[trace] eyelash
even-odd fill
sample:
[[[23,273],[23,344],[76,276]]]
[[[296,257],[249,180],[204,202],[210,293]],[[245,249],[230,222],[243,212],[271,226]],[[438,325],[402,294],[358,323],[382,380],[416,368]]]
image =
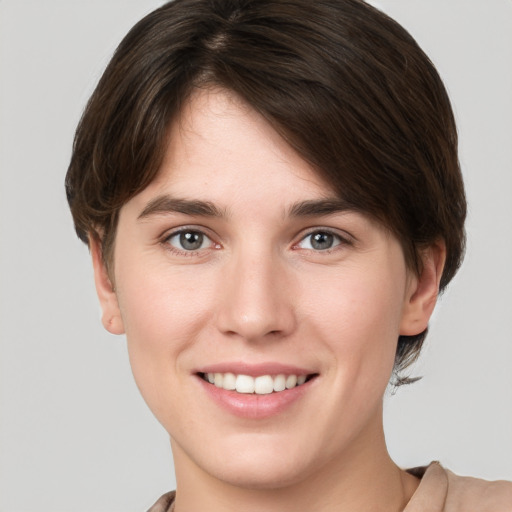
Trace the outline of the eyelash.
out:
[[[201,228],[183,227],[165,235],[162,239],[161,243],[171,252],[177,255],[182,256],[189,257],[201,255],[207,249],[220,249],[221,245],[214,242],[210,236]],[[341,235],[333,230],[325,228],[314,228],[302,236],[298,242],[293,244],[292,249],[297,250],[301,249],[300,244],[314,235],[327,235],[333,237],[335,245],[324,249],[315,249],[310,242],[310,248],[303,248],[305,250],[320,254],[329,254],[337,250],[342,246],[353,246],[353,241],[350,237]],[[192,250],[181,249],[171,244],[171,239],[185,234],[192,234],[199,235],[207,240],[202,240],[201,246],[198,249]],[[204,241],[209,241],[209,247],[202,247]]]
[[[293,249],[300,249],[299,245],[309,238],[315,235],[319,234],[324,235],[328,235],[333,237],[335,241],[335,245],[331,247],[324,249],[314,249],[313,247],[304,249],[318,254],[330,254],[335,251],[341,249],[340,245],[341,246],[353,246],[353,240],[348,236],[343,236],[337,232],[327,228],[314,228],[301,237],[300,241],[293,245]]]
[[[183,227],[179,229],[166,234],[163,238],[161,243],[172,253],[181,256],[189,257],[201,255],[207,247],[202,247],[192,250],[181,249],[171,244],[171,239],[186,234],[195,234],[205,238],[203,241],[210,241],[209,248],[219,249],[221,246],[213,241],[211,237],[207,235],[203,229],[197,228]]]

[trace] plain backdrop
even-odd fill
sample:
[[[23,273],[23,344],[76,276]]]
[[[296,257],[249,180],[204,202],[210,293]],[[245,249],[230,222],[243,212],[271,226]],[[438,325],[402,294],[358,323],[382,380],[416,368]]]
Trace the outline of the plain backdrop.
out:
[[[102,329],[87,248],[76,239],[66,203],[63,185],[75,127],[86,101],[116,45],[134,22],[163,2],[155,0],[0,0],[0,512],[140,512],[175,484],[168,439],[139,396],[129,369],[124,338],[111,336]],[[405,26],[429,54],[444,79],[453,102],[460,133],[460,156],[469,199],[468,242],[466,262],[440,303],[432,323],[427,348],[412,373],[425,376],[422,381],[386,397],[386,429],[391,455],[405,468],[438,459],[457,473],[512,480],[512,4],[511,0],[383,0],[375,3]]]

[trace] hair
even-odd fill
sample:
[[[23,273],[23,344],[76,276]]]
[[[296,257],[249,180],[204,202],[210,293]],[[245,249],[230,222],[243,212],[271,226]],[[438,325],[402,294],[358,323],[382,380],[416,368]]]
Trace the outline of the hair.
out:
[[[434,66],[407,31],[383,13],[359,0],[175,0],[150,13],[132,28],[117,49],[87,105],[77,129],[66,179],[66,192],[78,236],[87,244],[91,235],[101,241],[106,266],[112,262],[118,216],[122,206],[154,180],[164,154],[170,124],[194,90],[201,87],[220,87],[232,92],[261,114],[352,208],[374,218],[391,231],[401,243],[407,265],[417,273],[421,272],[422,250],[442,240],[448,253],[439,288],[442,292],[456,272],[464,255],[466,202],[457,153],[457,131],[448,95]],[[399,375],[418,357],[427,330],[415,336],[399,336],[394,373],[396,386],[416,380]]]

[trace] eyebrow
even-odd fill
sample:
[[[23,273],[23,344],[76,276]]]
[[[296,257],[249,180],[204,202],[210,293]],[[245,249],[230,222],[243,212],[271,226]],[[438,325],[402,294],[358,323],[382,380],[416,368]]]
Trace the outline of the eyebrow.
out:
[[[329,215],[349,211],[354,211],[354,207],[350,205],[347,201],[337,198],[326,198],[328,199],[310,200],[299,202],[291,206],[288,213],[289,217],[308,217]]]
[[[168,195],[161,195],[150,201],[139,215],[137,219],[143,219],[154,215],[170,213],[178,213],[188,215],[210,217],[225,217],[226,213],[218,208],[212,203],[208,201],[192,200],[178,198],[174,198]]]
[[[197,216],[223,218],[227,216],[226,211],[219,208],[209,201],[191,200],[180,198],[175,198],[169,195],[161,195],[151,200],[139,215],[137,219],[143,219],[155,215],[171,213],[178,213],[186,215]],[[328,215],[353,210],[355,209],[345,201],[338,198],[326,198],[328,199],[309,200],[298,202],[292,205],[288,210],[288,217],[310,217]]]

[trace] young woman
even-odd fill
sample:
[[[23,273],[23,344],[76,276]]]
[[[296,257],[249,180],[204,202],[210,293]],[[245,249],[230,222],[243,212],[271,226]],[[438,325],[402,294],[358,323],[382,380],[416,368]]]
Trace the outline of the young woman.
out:
[[[151,511],[336,511],[474,511],[512,509],[512,484],[456,477],[437,463],[411,471],[400,470],[387,453],[382,424],[382,399],[390,378],[400,385],[409,381],[401,372],[418,356],[438,294],[451,281],[463,257],[466,204],[457,155],[457,136],[449,99],[436,71],[411,36],[392,20],[359,0],[175,0],[139,21],[121,43],[89,102],[77,132],[65,186],[78,235],[91,249],[104,326],[112,333],[126,333],[133,374],[145,401],[171,437],[178,491],[162,497]]]

